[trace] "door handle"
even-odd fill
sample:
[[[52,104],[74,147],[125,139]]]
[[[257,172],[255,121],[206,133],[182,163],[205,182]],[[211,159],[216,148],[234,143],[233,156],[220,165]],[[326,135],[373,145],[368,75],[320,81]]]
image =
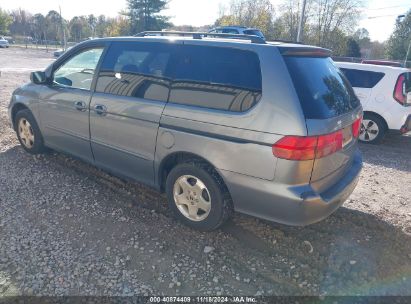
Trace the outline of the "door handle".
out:
[[[94,107],[94,109],[96,113],[97,114],[102,116],[106,115],[107,111],[107,107],[104,105],[96,104]]]
[[[87,106],[85,102],[83,101],[76,101],[74,104],[75,108],[78,110],[83,112],[87,110]]]

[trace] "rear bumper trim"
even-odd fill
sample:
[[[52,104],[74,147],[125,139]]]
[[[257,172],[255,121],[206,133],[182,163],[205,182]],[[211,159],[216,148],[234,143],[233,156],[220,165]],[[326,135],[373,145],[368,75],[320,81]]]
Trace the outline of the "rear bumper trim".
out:
[[[254,178],[230,172],[224,171],[222,173],[234,202],[234,207],[236,211],[264,219],[289,225],[302,226],[308,225],[322,220],[338,209],[351,194],[354,190],[359,180],[362,164],[361,154],[357,151],[351,166],[342,178],[339,179],[337,183],[321,193],[316,192],[309,184],[301,185],[286,185]]]

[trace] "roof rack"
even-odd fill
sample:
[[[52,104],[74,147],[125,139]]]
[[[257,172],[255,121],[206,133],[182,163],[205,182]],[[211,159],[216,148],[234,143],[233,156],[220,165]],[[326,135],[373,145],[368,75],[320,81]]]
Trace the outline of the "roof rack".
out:
[[[134,35],[135,37],[158,36],[192,36],[193,39],[201,39],[207,37],[229,38],[234,39],[250,40],[252,43],[261,44],[266,44],[266,42],[263,38],[253,35],[234,34],[224,33],[218,33],[196,32],[171,31],[145,31],[138,34]]]

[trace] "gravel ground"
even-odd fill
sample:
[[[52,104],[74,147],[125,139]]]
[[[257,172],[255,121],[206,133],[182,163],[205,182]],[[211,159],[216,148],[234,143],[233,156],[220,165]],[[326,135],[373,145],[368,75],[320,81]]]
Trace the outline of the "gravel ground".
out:
[[[379,146],[360,145],[364,159],[364,168],[359,185],[344,206],[326,220],[304,228],[284,226],[237,214],[232,221],[218,231],[210,233],[199,233],[181,225],[172,218],[166,208],[164,196],[142,185],[124,182],[80,161],[55,153],[34,157],[24,152],[7,123],[7,107],[12,91],[21,84],[28,81],[28,71],[42,68],[52,61],[51,55],[40,51],[9,48],[0,50],[0,222],[0,295],[238,295],[411,295],[411,209],[409,197],[411,193],[411,137],[390,136]]]

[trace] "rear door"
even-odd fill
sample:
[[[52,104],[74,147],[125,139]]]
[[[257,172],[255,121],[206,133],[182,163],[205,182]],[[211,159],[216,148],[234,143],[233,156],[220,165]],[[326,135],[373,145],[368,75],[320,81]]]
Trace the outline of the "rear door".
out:
[[[316,190],[321,192],[337,182],[351,165],[356,153],[357,148],[356,146],[357,140],[353,134],[353,124],[362,116],[362,109],[359,101],[355,95],[348,81],[338,69],[329,57],[314,56],[298,56],[298,52],[293,52],[294,56],[283,56],[287,65],[302,107],[306,120],[308,136],[326,135],[341,130],[343,134],[343,148],[336,152],[320,159],[315,159],[311,179],[311,183]]]
[[[153,184],[153,163],[157,133],[161,116],[169,94],[170,81],[167,75],[167,71],[171,54],[173,47],[173,43],[153,43],[129,41],[125,42],[113,42],[107,52],[100,69],[97,80],[95,93],[93,95],[90,107],[90,126],[91,144],[96,164],[108,170],[123,176],[149,184]]]
[[[364,106],[371,101],[372,93],[373,88],[378,84],[385,74],[381,72],[377,72],[361,70],[354,69],[348,68],[339,68],[344,74],[349,81],[361,103]]]

